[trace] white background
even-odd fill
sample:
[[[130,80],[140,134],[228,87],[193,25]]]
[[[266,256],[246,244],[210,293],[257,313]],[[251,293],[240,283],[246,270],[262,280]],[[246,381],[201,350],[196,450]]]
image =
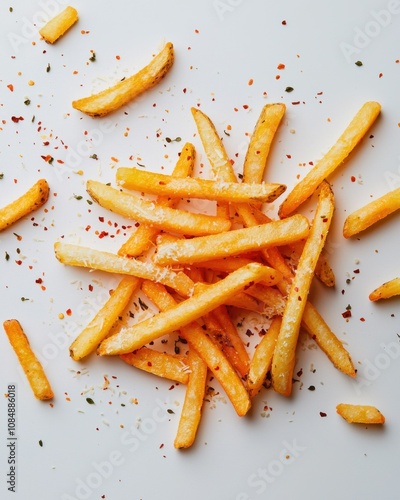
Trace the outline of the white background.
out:
[[[18,317],[43,363],[56,395],[52,406],[35,400],[5,336],[0,334],[2,394],[7,392],[7,384],[17,384],[17,494],[7,493],[6,398],[0,403],[1,498],[74,499],[208,499],[212,500],[279,499],[398,499],[399,402],[398,385],[400,370],[398,299],[371,305],[367,294],[378,285],[398,274],[399,223],[395,216],[349,242],[340,235],[344,218],[353,210],[400,184],[399,2],[371,0],[347,2],[242,0],[97,2],[76,0],[80,21],[53,46],[43,43],[37,32],[44,19],[60,10],[65,2],[54,0],[35,2],[9,0],[0,6],[0,173],[0,200],[3,207],[42,177],[48,180],[52,191],[47,206],[0,234],[0,320]],[[199,106],[214,122],[239,174],[249,137],[262,107],[266,102],[285,102],[288,107],[268,162],[266,179],[287,184],[289,190],[328,149],[367,99],[381,102],[382,113],[360,146],[330,179],[338,203],[327,247],[338,282],[331,291],[315,283],[311,297],[333,330],[346,344],[358,370],[358,383],[339,373],[307,337],[301,337],[296,372],[303,371],[288,400],[263,389],[248,416],[239,419],[222,393],[206,403],[196,443],[189,451],[177,451],[172,446],[185,389],[137,371],[117,359],[91,358],[79,364],[70,360],[67,347],[103,303],[119,277],[65,267],[55,260],[52,246],[58,238],[115,251],[129,233],[116,230],[128,222],[86,201],[85,182],[91,178],[113,183],[116,166],[144,164],[151,171],[171,171],[183,142],[165,142],[167,137],[194,142],[200,162],[208,169],[190,112],[191,106]],[[71,101],[97,91],[144,66],[166,41],[174,42],[176,63],[161,84],[130,105],[105,119],[92,119],[71,108]],[[375,404],[388,419],[383,428],[349,426],[334,410],[339,402]],[[350,303],[353,316],[347,323],[342,314]],[[100,240],[94,231],[108,231],[110,235]],[[50,166],[42,157],[49,154],[55,159]],[[308,213],[313,207],[313,200],[303,208]],[[104,375],[111,383],[105,390]],[[94,50],[96,62],[88,61]],[[11,117],[24,117],[15,124]]]

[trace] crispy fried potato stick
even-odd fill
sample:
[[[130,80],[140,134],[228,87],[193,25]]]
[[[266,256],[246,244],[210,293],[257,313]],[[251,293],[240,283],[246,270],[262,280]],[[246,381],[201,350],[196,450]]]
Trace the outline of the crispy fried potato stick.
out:
[[[116,177],[118,184],[127,189],[152,194],[185,198],[194,198],[236,203],[249,202],[265,202],[269,203],[273,201],[285,191],[286,186],[276,183],[251,184],[232,182],[225,182],[217,180],[209,180],[189,177],[183,178],[177,178],[171,175],[159,173],[150,172],[137,168],[121,167],[117,169]]]
[[[160,377],[165,378],[179,382],[183,384],[187,384],[189,380],[189,372],[190,366],[188,366],[187,361],[184,356],[161,352],[145,347],[139,349],[130,353],[120,355],[121,359],[128,364],[142,370]]]
[[[67,265],[83,267],[119,274],[124,274],[134,276],[145,279],[152,279],[174,289],[183,296],[191,295],[194,285],[191,279],[182,272],[175,272],[171,270],[157,266],[150,262],[144,262],[119,256],[111,253],[77,245],[57,241],[54,245],[55,255],[60,262]]]
[[[68,5],[66,8],[53,18],[48,21],[39,31],[39,33],[45,41],[52,44],[56,41],[69,29],[78,21],[78,13],[76,9]]]
[[[376,301],[382,299],[387,299],[400,294],[400,276],[393,279],[384,283],[380,286],[370,293],[369,298],[372,301]]]
[[[126,276],[122,279],[107,301],[96,314],[90,322],[76,338],[70,347],[70,356],[76,361],[81,360],[92,352],[96,350],[101,341],[108,335],[113,325],[118,319],[119,315],[123,312],[134,292],[140,286],[140,279]]]
[[[350,423],[369,424],[385,424],[385,417],[376,407],[367,405],[358,405],[341,403],[337,405],[336,409],[338,414],[342,416],[346,421]]]
[[[220,217],[194,213],[159,205],[154,202],[142,199],[139,197],[129,193],[121,191],[94,180],[87,181],[87,191],[94,201],[95,201],[103,207],[131,219],[148,224],[161,229],[187,235],[203,235],[219,233],[222,231],[228,231],[231,225],[230,221]]]
[[[188,448],[194,443],[198,427],[200,423],[203,403],[206,391],[207,373],[207,365],[195,351],[191,349],[189,352],[188,359],[190,370],[191,370],[186,390],[184,403],[180,417],[177,433],[174,442],[174,447],[178,449]]]
[[[29,341],[18,320],[14,319],[4,321],[3,326],[11,345],[14,350],[23,369],[34,394],[37,399],[42,400],[49,400],[53,398],[54,394],[46,375],[41,364],[37,358],[30,345]]]
[[[180,335],[187,340],[190,346],[196,350],[220,384],[229,398],[236,411],[239,416],[244,416],[250,408],[251,404],[248,393],[238,375],[226,357],[197,322],[193,322],[180,328]],[[162,285],[147,280],[142,283],[142,290],[154,303],[161,311],[166,311],[175,307],[177,303]]]
[[[297,341],[301,322],[316,264],[325,242],[334,211],[334,198],[333,193],[328,183],[324,182],[320,188],[318,204],[308,239],[305,244],[293,281],[292,281],[283,316],[281,328],[277,341],[272,366],[272,380],[274,389],[282,395],[290,396],[292,388],[292,378],[295,362]]]
[[[282,245],[307,237],[309,230],[309,221],[302,215],[298,214],[284,220],[274,221],[270,223],[246,228],[237,229],[218,234],[177,241],[158,245],[154,259],[158,264],[189,263],[203,262],[211,259],[222,258],[277,245]]]
[[[348,126],[333,146],[324,156],[292,190],[280,206],[279,215],[282,218],[286,217],[292,213],[305,201],[312,195],[321,183],[326,178],[343,162],[362,139],[379,114],[381,107],[379,103],[371,101],[364,104],[354,117]]]
[[[247,152],[245,158],[243,168],[243,182],[248,183],[261,183],[264,177],[264,173],[267,160],[270,151],[271,145],[277,130],[286,110],[285,104],[281,103],[274,103],[272,104],[267,104],[263,107],[251,137]]]
[[[48,199],[49,195],[49,187],[47,181],[44,179],[40,179],[20,197],[6,206],[0,209],[0,231],[3,230],[27,215],[41,207]]]
[[[397,188],[372,201],[349,215],[344,222],[343,235],[346,238],[353,236],[370,227],[394,212],[400,209],[400,188]]]
[[[132,257],[136,257],[147,251],[155,240],[160,231],[159,228],[142,223],[130,237],[121,247],[118,252],[119,255]],[[195,160],[195,149],[192,143],[186,143],[182,149],[178,160],[173,171],[172,175],[178,177],[185,177],[192,174]],[[180,200],[160,196],[157,199],[157,204],[161,206],[171,207],[174,208],[175,204]]]
[[[131,76],[122,80],[113,86],[94,95],[76,100],[71,103],[74,108],[94,117],[99,116],[103,116],[120,108],[139,95],[153,87],[163,79],[173,65],[174,59],[174,53],[173,44],[168,42],[160,52],[152,59],[150,63],[138,72]]]
[[[260,342],[255,349],[250,363],[248,376],[247,379],[247,385],[251,397],[254,397],[259,391],[265,380],[267,374],[271,367],[276,341],[278,337],[282,320],[280,316],[275,316],[272,321],[267,333],[265,334]]]
[[[191,297],[181,302],[174,308],[160,313],[129,328],[123,329],[118,333],[104,340],[100,345],[98,351],[99,355],[112,355],[126,353],[139,348],[158,338],[192,322],[224,303],[230,297],[243,290],[251,283],[267,279],[272,270],[260,264],[252,263],[232,273],[222,280],[209,286],[205,289]]]

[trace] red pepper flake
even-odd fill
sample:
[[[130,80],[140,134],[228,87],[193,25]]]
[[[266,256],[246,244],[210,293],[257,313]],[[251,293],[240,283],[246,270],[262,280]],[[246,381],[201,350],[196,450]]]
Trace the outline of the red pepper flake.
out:
[[[366,321],[364,317],[360,317],[360,320],[361,322],[365,322]]]
[[[69,307],[66,311],[67,316],[71,316],[72,315],[72,311]]]
[[[164,443],[161,443],[159,447],[161,450],[164,446]]]
[[[355,269],[353,272],[353,273],[358,274],[360,273],[360,269]]]
[[[250,107],[246,104],[244,105],[243,106],[244,109],[248,109]]]
[[[18,116],[12,116],[11,119],[14,123],[19,123],[17,122],[22,121],[25,119],[21,116],[17,117]]]
[[[351,176],[351,182],[355,182],[356,181],[356,177],[355,176]]]
[[[44,283],[43,282],[42,278],[39,278],[35,280],[35,283],[40,284]]]
[[[277,66],[278,71],[279,70],[281,70],[285,69],[285,64],[281,63]]]
[[[253,85],[254,81],[251,77],[248,81],[248,85],[250,86]]]
[[[14,91],[14,87],[13,84],[8,84],[7,87],[12,93]]]
[[[383,77],[383,73],[379,73],[379,78],[382,78]]]
[[[109,235],[110,234],[106,231],[101,231],[98,237],[101,239]]]
[[[104,222],[104,217],[103,216],[99,216],[99,220],[100,222]]]
[[[17,265],[22,265],[22,260],[17,260],[15,261]]]
[[[351,310],[347,309],[349,310],[346,310],[346,311],[342,313],[342,317],[345,318],[350,318],[352,315]]]
[[[119,60],[122,58],[118,55],[116,55],[116,59]]]
[[[300,103],[300,101],[294,101],[290,104],[295,105],[299,105]]]
[[[322,417],[326,417],[327,415],[327,413],[321,411],[320,413],[319,411],[320,416]]]
[[[285,26],[287,25],[287,24],[286,20],[283,20],[281,24]]]

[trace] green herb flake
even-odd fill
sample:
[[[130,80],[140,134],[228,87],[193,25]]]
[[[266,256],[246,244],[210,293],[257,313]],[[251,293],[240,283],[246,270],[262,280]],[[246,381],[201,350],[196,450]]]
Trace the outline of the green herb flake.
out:
[[[97,154],[93,154],[89,156],[91,157],[89,158],[93,159],[98,160],[98,158]]]
[[[92,205],[93,203],[93,201],[88,199],[86,200],[89,205]]]
[[[172,139],[168,137],[165,138],[167,139],[165,139],[167,143],[175,142],[179,142],[181,141],[181,137],[177,137],[174,139]]]
[[[50,63],[48,63],[46,69],[47,74],[49,71],[50,73],[51,68]]]
[[[293,91],[294,89],[293,87],[289,86],[288,85],[285,89],[285,91],[289,93]]]
[[[4,174],[2,171],[0,174],[0,180],[4,178]]]
[[[9,12],[12,13],[13,11],[13,7],[9,7]]]
[[[363,66],[363,65],[362,61],[359,60],[355,62],[355,65],[359,67]]]
[[[95,403],[92,398],[88,397],[87,396],[86,401],[87,403],[91,405],[95,404]]]
[[[10,257],[10,256],[6,250],[5,253],[5,260],[8,261],[9,261]]]
[[[43,447],[43,441],[41,440],[38,441],[40,447]]]
[[[137,165],[142,168],[146,168],[147,167],[143,164],[141,164],[137,162]]]
[[[171,409],[167,409],[167,413],[171,414],[175,414],[175,412]]]
[[[148,309],[148,307],[146,303],[142,301],[140,297],[139,296],[138,302],[139,300],[139,304],[142,310],[144,311]]]
[[[29,301],[29,298],[23,297],[21,297],[21,301],[24,302],[25,301]]]
[[[92,53],[91,58],[90,56],[89,61],[94,62],[96,61],[96,54],[93,50],[91,53]]]
[[[77,200],[82,200],[82,196],[80,195],[75,195],[74,193],[74,198]]]
[[[30,105],[31,104],[31,100],[28,98],[27,97],[24,101],[25,106],[26,105]]]

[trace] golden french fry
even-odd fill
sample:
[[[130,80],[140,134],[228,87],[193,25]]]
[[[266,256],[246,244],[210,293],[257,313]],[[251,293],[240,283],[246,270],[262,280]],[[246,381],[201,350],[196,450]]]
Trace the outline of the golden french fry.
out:
[[[160,231],[158,227],[154,227],[145,224],[141,224],[130,237],[121,247],[118,252],[119,255],[133,257],[137,257],[149,249]],[[195,158],[195,147],[190,143],[186,143],[182,149],[179,158],[173,171],[172,175],[178,177],[185,177],[191,174],[194,166]],[[178,200],[174,198],[160,197],[157,198],[157,204],[161,206],[174,207]]]
[[[183,240],[157,245],[157,252],[154,257],[155,262],[161,264],[205,262],[209,259],[221,258],[238,255],[244,252],[256,250],[271,246],[284,244],[306,237],[309,231],[309,221],[302,215],[298,214],[284,220],[247,228],[236,229],[231,231],[214,235],[196,237],[188,240]]]
[[[182,272],[175,272],[171,270],[157,266],[150,262],[142,262],[135,259],[130,259],[110,253],[81,246],[57,241],[54,245],[55,255],[60,262],[67,265],[83,267],[114,273],[134,276],[145,279],[152,279],[171,287],[184,296],[192,295],[194,285],[191,279]]]
[[[256,263],[252,263],[235,271],[219,282],[210,285],[199,293],[181,302],[174,308],[160,313],[129,328],[123,329],[118,333],[104,340],[100,345],[98,351],[99,355],[112,355],[126,353],[139,348],[158,338],[192,322],[224,303],[231,297],[244,289],[251,283],[260,281],[269,277],[271,269]]]
[[[49,400],[53,398],[54,394],[47,377],[40,362],[37,358],[30,345],[29,341],[18,320],[14,319],[4,321],[3,326],[11,345],[15,352],[22,368],[23,369],[34,394],[37,399],[42,400]]]
[[[203,235],[219,233],[222,231],[228,231],[231,225],[230,221],[220,217],[194,213],[159,205],[153,201],[145,200],[130,193],[124,192],[97,181],[89,180],[87,183],[87,191],[94,201],[95,201],[103,207],[131,219],[148,224],[161,229],[187,235]]]
[[[203,329],[198,322],[193,322],[181,328],[180,329],[180,335],[187,340],[190,345],[201,357],[215,377],[219,382],[230,400],[235,410],[239,416],[243,416],[250,410],[251,402],[247,391],[238,375],[226,357]],[[142,283],[142,290],[154,303],[161,311],[166,311],[175,307],[177,303],[162,285],[147,280]]]
[[[373,123],[379,114],[381,107],[379,103],[371,101],[364,104],[357,113],[337,141],[332,147],[324,156],[293,189],[281,205],[279,211],[279,216],[282,218],[286,217],[292,213],[305,201],[314,193],[323,180],[327,178],[348,156],[361,140]]]
[[[316,342],[321,349],[328,357],[336,368],[351,377],[355,377],[356,373],[354,365],[348,352],[344,347],[342,343],[331,330],[314,306],[309,301],[308,300],[303,313],[302,321],[302,325],[305,329]]]
[[[190,365],[187,365],[184,356],[161,352],[145,347],[143,347],[130,353],[123,354],[119,355],[121,359],[132,366],[164,378],[176,381],[183,384],[187,384],[189,380]]]
[[[188,448],[194,443],[197,431],[201,418],[202,408],[206,390],[207,372],[207,365],[194,350],[190,350],[188,357],[190,371],[189,378],[186,390],[184,403],[180,417],[178,429],[174,442],[174,447],[178,449]]]
[[[248,183],[261,183],[263,179],[265,167],[270,150],[272,142],[286,109],[285,103],[274,103],[272,104],[267,104],[263,107],[251,137],[245,158],[243,168],[243,182]]]
[[[95,350],[103,339],[109,334],[111,328],[125,308],[129,302],[134,292],[139,286],[140,280],[134,277],[124,277],[120,282],[107,301],[90,322],[75,339],[70,347],[70,356],[76,361],[81,360]]]
[[[372,201],[349,215],[344,222],[343,233],[344,238],[348,238],[365,230],[394,212],[400,209],[400,188],[397,188]]]
[[[78,12],[74,7],[68,6],[57,15],[48,21],[39,31],[39,33],[45,41],[52,44],[56,41],[69,29],[78,21]]]
[[[251,397],[254,397],[259,391],[271,366],[275,347],[277,338],[278,338],[282,320],[280,316],[273,317],[273,319],[267,332],[255,349],[250,363],[247,381],[248,389]]]
[[[184,178],[177,178],[171,175],[164,174],[145,171],[134,167],[131,168],[121,167],[117,169],[116,178],[119,185],[128,189],[156,195],[214,200],[218,201],[239,203],[246,202],[272,202],[285,191],[286,186],[276,183],[251,184],[232,182],[227,182],[188,177]]]
[[[400,276],[393,279],[384,283],[369,294],[369,299],[372,301],[376,301],[382,299],[387,299],[400,294]]]
[[[0,209],[0,231],[3,230],[27,215],[41,207],[48,199],[49,193],[49,187],[47,181],[44,179],[40,179],[29,189],[21,196],[6,206]]]
[[[293,370],[295,365],[296,348],[300,326],[316,264],[325,242],[334,211],[334,198],[332,190],[327,182],[323,182],[320,189],[318,204],[308,238],[306,242],[294,277],[291,285],[282,320],[281,329],[277,341],[271,370],[273,386],[278,393],[287,396],[291,395]]]
[[[344,418],[347,422],[351,423],[368,424],[385,424],[385,417],[376,407],[368,405],[361,405],[349,404],[341,403],[336,406],[337,413]]]
[[[99,116],[103,116],[120,108],[139,95],[154,86],[162,80],[173,65],[174,59],[174,53],[173,44],[168,41],[163,48],[151,61],[148,65],[135,74],[100,92],[91,96],[79,99],[72,102],[74,108],[94,117]]]

